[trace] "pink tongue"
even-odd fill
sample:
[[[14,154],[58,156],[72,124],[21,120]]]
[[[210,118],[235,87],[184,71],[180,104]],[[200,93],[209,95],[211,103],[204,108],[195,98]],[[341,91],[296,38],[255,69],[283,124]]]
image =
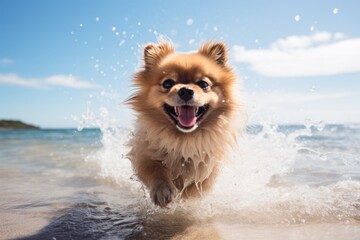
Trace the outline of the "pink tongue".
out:
[[[178,120],[181,125],[186,127],[190,127],[194,125],[195,125],[196,121],[195,111],[195,107],[185,106],[180,106],[182,107],[178,107]]]

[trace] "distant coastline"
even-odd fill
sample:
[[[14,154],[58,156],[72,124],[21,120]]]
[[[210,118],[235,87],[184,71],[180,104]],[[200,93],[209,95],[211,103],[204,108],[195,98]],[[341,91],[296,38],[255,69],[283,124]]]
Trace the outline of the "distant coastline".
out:
[[[40,129],[39,127],[34,125],[28,124],[18,120],[0,120],[0,130],[17,129]]]

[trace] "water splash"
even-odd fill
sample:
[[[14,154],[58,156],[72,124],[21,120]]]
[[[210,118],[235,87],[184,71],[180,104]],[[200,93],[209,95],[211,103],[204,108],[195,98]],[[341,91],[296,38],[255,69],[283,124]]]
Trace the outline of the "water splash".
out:
[[[188,211],[199,218],[206,218],[211,217],[233,219],[239,223],[263,223],[270,224],[343,221],[348,222],[360,217],[360,182],[343,176],[339,178],[340,170],[328,184],[312,184],[313,179],[322,174],[332,174],[325,169],[316,170],[322,167],[321,163],[326,165],[333,164],[336,159],[338,165],[354,164],[352,166],[359,167],[360,161],[353,161],[359,158],[358,154],[353,154],[341,152],[328,152],[315,148],[316,144],[308,144],[322,131],[334,133],[333,127],[327,126],[323,121],[317,122],[307,120],[303,126],[284,127],[268,124],[250,127],[244,135],[239,137],[239,148],[233,152],[224,165],[212,192],[198,200],[185,201],[178,199],[165,210],[153,206],[148,195],[134,175],[130,162],[126,157],[128,149],[126,144],[132,131],[127,129],[115,127],[114,123],[109,112],[106,108],[100,108],[98,113],[93,112],[89,103],[87,111],[77,119],[80,129],[88,125],[100,127],[102,133],[101,142],[104,147],[88,156],[85,160],[95,162],[100,166],[99,176],[115,183],[127,191],[131,192],[133,197],[153,213],[158,211],[172,214],[177,211]],[[354,160],[345,162],[345,158]]]
[[[312,174],[310,172],[305,175],[306,181],[294,178],[294,168],[297,168],[299,160],[305,161],[302,151],[306,148],[300,138],[305,136],[312,137],[318,128],[324,128],[323,122],[315,124],[309,124],[303,129],[296,130],[289,134],[285,134],[273,126],[264,126],[263,130],[254,135],[245,135],[240,141],[240,149],[234,153],[233,161],[229,165],[225,165],[213,192],[207,197],[203,204],[211,204],[212,214],[217,215],[227,215],[246,223],[302,223],[310,221],[321,221],[325,222],[338,221],[348,222],[359,218],[360,214],[360,183],[356,181],[342,180],[338,181],[334,180],[332,184],[323,184],[319,186],[310,186]],[[324,153],[307,148],[309,150],[316,154],[317,159],[324,162],[329,161],[335,157],[333,152]],[[354,166],[359,167],[359,163],[353,162]],[[343,156],[347,153],[336,153]],[[354,159],[354,154],[349,158]]]

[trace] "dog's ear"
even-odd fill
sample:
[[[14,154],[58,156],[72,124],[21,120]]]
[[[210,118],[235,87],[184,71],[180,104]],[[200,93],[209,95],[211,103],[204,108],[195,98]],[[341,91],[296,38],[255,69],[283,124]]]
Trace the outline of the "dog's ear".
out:
[[[171,43],[167,42],[161,42],[163,43],[155,44],[151,43],[146,45],[144,49],[144,57],[145,67],[148,71],[149,70],[153,69],[160,61],[162,59],[169,54],[174,52],[174,49]]]
[[[227,61],[227,48],[225,44],[220,42],[208,42],[201,46],[201,47],[198,52],[210,58],[216,62],[218,64],[222,66],[225,66]]]

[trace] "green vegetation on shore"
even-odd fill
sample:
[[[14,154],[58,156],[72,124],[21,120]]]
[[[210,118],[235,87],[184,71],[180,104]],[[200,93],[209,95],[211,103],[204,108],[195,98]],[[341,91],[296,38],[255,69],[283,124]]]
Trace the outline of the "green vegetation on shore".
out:
[[[27,124],[23,122],[16,120],[0,120],[0,129],[39,129],[39,127],[33,125]]]

